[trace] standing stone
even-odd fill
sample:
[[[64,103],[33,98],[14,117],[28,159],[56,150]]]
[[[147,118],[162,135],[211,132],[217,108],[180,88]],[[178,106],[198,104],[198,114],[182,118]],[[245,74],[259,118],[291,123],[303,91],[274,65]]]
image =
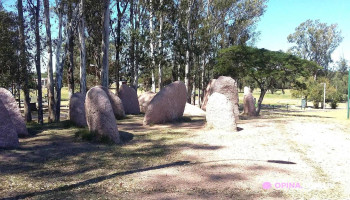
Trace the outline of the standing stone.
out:
[[[143,113],[146,113],[147,109],[147,108],[149,104],[156,94],[157,93],[151,92],[146,92],[142,94],[141,94],[138,99],[140,107],[140,111]]]
[[[223,94],[214,92],[212,95],[210,95],[207,105],[206,110],[206,116],[207,126],[212,128],[217,129],[228,131],[235,131],[238,129],[237,128],[233,106],[234,106],[231,100],[227,98],[227,96]]]
[[[187,94],[186,92],[186,88],[184,83],[180,81],[176,81],[166,86],[157,93],[148,105],[144,120],[144,125],[153,124],[157,124],[172,121],[179,118],[183,116],[184,111],[186,103]]]
[[[245,114],[249,116],[256,116],[255,104],[254,103],[254,98],[249,87],[244,87],[244,97],[243,101],[244,107],[244,114]]]
[[[16,128],[12,122],[10,115],[6,107],[1,99],[0,100],[0,148],[10,148],[17,147],[19,146],[18,135],[16,129]]]
[[[81,93],[75,93],[71,96],[69,104],[69,116],[70,120],[76,124],[76,125],[81,127],[85,127],[87,126],[85,110],[85,96]]]
[[[237,85],[236,81],[230,77],[224,76],[220,76],[215,82],[212,87],[212,94],[216,92],[219,93],[224,94],[233,105],[233,109],[236,121],[240,120],[239,119],[239,98],[238,94]]]
[[[124,107],[125,113],[126,114],[138,114],[140,113],[140,109],[137,95],[136,90],[128,86],[125,84],[124,84],[120,87],[118,95],[119,97],[122,101]]]
[[[217,79],[212,79],[208,84],[204,94],[203,102],[201,108],[202,109],[205,111],[206,111],[206,107],[209,97],[212,93],[212,88],[216,80]]]
[[[216,92],[219,93],[223,94],[232,102],[236,120],[237,122],[239,119],[239,99],[236,81],[230,77],[225,76],[221,76],[217,79],[213,79],[208,85],[206,92],[209,96]],[[205,97],[203,102],[202,109],[206,111],[207,102],[206,98]]]
[[[113,112],[115,116],[115,118],[119,120],[125,118],[125,112],[123,104],[121,99],[116,95],[110,91],[109,90],[108,88],[101,86],[97,86],[103,89],[106,93],[107,94],[112,106]]]
[[[117,126],[111,103],[108,96],[104,90],[100,86],[95,86],[88,91],[86,95],[85,105],[86,115],[86,119],[89,129],[89,131],[94,132],[102,136],[107,136],[115,143],[120,143],[120,137]]]
[[[24,119],[21,114],[20,109],[15,99],[12,95],[11,92],[3,88],[0,88],[0,99],[3,103],[8,112],[9,116],[9,118],[12,122],[18,135],[19,136],[27,136],[29,135]]]

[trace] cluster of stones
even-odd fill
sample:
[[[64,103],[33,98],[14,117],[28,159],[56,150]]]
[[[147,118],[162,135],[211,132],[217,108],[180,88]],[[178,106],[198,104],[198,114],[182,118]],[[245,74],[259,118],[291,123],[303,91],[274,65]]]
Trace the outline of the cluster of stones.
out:
[[[21,114],[18,106],[15,99],[11,93],[11,92],[3,88],[0,88],[0,148],[14,148],[19,146],[18,136],[25,136],[29,135],[26,126],[25,122]]]
[[[85,96],[81,93],[76,93],[71,96],[69,106],[69,114],[70,120],[76,124],[77,126],[84,127],[88,126],[89,131],[97,133],[97,134],[109,137],[112,141],[116,143],[120,143],[120,138],[115,118],[116,119],[121,119],[125,117],[125,112],[124,107],[122,101],[118,96],[111,92],[105,87],[99,86],[95,86],[89,90]]]
[[[217,80],[214,79],[210,81],[206,89],[206,90],[202,106],[202,110],[206,110],[206,115],[207,125],[214,128],[218,129],[222,129],[228,131],[236,131],[237,129],[236,123],[239,119],[239,99],[238,95],[237,84],[235,80],[230,77],[220,76]]]

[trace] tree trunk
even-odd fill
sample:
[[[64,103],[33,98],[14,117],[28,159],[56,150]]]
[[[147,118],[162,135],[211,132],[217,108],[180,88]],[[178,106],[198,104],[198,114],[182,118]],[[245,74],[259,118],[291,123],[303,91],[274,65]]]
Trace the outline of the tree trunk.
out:
[[[152,79],[152,92],[156,92],[155,80],[155,76],[154,71],[155,65],[154,48],[153,31],[153,11],[152,0],[150,0],[150,16],[149,20],[150,28],[150,41],[151,55],[152,65],[151,63]]]
[[[108,88],[109,86],[109,78],[108,74],[109,66],[108,60],[109,44],[109,31],[110,15],[110,11],[109,7],[110,3],[110,0],[104,0],[103,18],[103,22],[102,41],[102,54],[101,52],[102,60],[101,80],[101,85]]]
[[[80,3],[79,16],[80,14],[80,20],[78,28],[80,45],[80,92],[85,95],[87,91],[86,80],[86,56],[85,37],[84,31],[85,29],[84,8],[84,0],[81,0]]]
[[[134,23],[134,1],[132,0],[130,0],[130,23],[131,27],[130,42],[129,48],[130,62],[130,84],[133,88],[134,79],[135,57],[135,41],[134,30],[135,32]]]
[[[261,91],[258,102],[258,106],[256,111],[256,115],[259,115],[261,110],[262,102],[267,90],[266,90],[262,88],[261,89],[260,87]]]
[[[202,57],[202,67],[201,82],[201,90],[202,90],[201,94],[199,98],[201,101],[202,103],[204,96],[204,92],[206,88],[205,79],[206,61],[205,63],[205,61],[206,57],[205,59],[205,52],[203,52]]]
[[[62,15],[63,9],[62,2],[60,2],[60,5],[58,9],[58,21],[59,19],[58,28],[58,37],[56,49],[56,99],[55,97],[56,101],[55,105],[56,105],[55,123],[60,121],[60,114],[61,98],[62,78],[63,69],[63,65],[61,64],[60,53],[61,48],[62,44],[62,21],[63,13]]]
[[[185,75],[185,83],[187,95],[187,102],[190,103],[191,103],[191,99],[190,84],[190,64],[191,46],[190,48],[191,42],[190,34],[191,26],[191,22],[192,8],[193,4],[192,0],[190,0],[188,4],[187,18],[187,24],[186,28],[187,32],[187,41],[186,52],[186,56]]]
[[[55,107],[54,88],[53,74],[52,59],[52,49],[51,34],[50,15],[49,6],[49,2],[48,0],[44,0],[44,9],[46,28],[46,37],[48,49],[48,63],[47,67],[48,73],[48,109],[49,113],[48,118],[48,122],[51,123],[55,118]]]
[[[68,44],[68,68],[67,73],[68,81],[69,99],[71,98],[71,97],[74,93],[74,34],[73,30],[72,13],[72,3],[70,0],[68,3],[68,22],[69,24],[67,34],[68,39],[69,37]]]
[[[38,82],[37,85],[38,95],[37,103],[38,101],[38,123],[42,125],[43,123],[43,116],[42,97],[42,93],[41,74],[41,66],[40,61],[41,57],[40,52],[41,47],[40,46],[40,30],[39,25],[40,21],[39,17],[40,13],[40,0],[37,0],[37,3],[35,9],[35,33],[36,51],[35,62],[37,74],[37,78]]]
[[[30,105],[30,101],[28,79],[28,75],[27,62],[25,44],[24,26],[23,11],[23,7],[22,0],[17,0],[18,15],[19,25],[19,31],[20,51],[20,66],[22,70],[22,74],[24,81],[22,85],[23,85],[23,91],[25,96],[24,101],[24,113],[26,122],[28,122],[32,121],[31,110]]]
[[[163,71],[162,67],[163,61],[163,13],[161,10],[160,14],[159,25],[159,52],[160,60],[158,64],[158,70],[159,68],[158,75],[158,84],[159,90],[161,90],[163,86]],[[163,4],[163,0],[160,0],[160,8],[162,9]]]
[[[138,40],[136,40],[135,45],[135,50],[136,48],[135,55],[135,62],[134,75],[134,79],[133,86],[137,93],[138,87],[138,83],[139,75],[138,70],[139,72],[139,58],[140,60],[139,53],[142,51],[138,48],[141,48]],[[135,26],[135,30],[139,31],[139,28],[140,24],[139,24],[141,20],[140,7],[140,3],[138,3],[138,5],[136,13],[137,13]]]

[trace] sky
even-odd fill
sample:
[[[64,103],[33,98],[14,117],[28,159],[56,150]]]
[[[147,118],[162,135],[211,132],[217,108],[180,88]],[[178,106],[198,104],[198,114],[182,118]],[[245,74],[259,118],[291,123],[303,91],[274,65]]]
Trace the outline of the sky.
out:
[[[346,60],[350,61],[350,0],[269,0],[266,11],[257,25],[257,30],[261,32],[260,38],[256,45],[259,48],[264,48],[276,51],[281,50],[285,51],[292,47],[293,43],[288,43],[287,39],[288,35],[295,32],[295,28],[308,19],[315,20],[319,19],[321,23],[334,24],[338,24],[338,28],[342,33],[343,40],[332,55],[333,62],[336,61],[343,56]]]

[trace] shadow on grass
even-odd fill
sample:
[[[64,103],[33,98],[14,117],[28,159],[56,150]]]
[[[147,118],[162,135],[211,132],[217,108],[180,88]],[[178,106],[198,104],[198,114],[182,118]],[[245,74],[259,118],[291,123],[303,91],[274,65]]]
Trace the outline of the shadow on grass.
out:
[[[123,176],[132,174],[137,173],[154,170],[184,165],[190,163],[189,161],[180,161],[171,163],[168,164],[160,165],[152,167],[145,168],[132,170],[121,172],[114,173],[109,175],[103,176],[98,177],[90,179],[73,184],[60,187],[50,190],[45,190],[47,191],[29,193],[11,197],[1,199],[3,200],[10,199],[21,199],[28,198],[40,195],[50,194],[50,193],[63,191],[70,190],[88,185],[97,183],[106,180],[120,176]]]
[[[74,184],[66,185],[53,189],[43,191],[39,192],[33,192],[5,198],[0,200],[15,199],[21,199],[34,197],[36,196],[50,194],[55,192],[59,192],[76,189],[77,188],[86,186],[91,184],[95,184],[107,180],[117,177],[122,176],[149,171],[161,169],[166,168],[177,167],[187,165],[187,166],[191,165],[195,165],[211,163],[215,163],[231,161],[253,161],[253,162],[257,161],[274,163],[279,164],[297,164],[289,161],[275,160],[264,160],[242,159],[228,159],[226,160],[216,160],[204,162],[180,161],[170,163],[151,167],[142,168],[115,173],[103,176],[101,176],[89,179]],[[225,177],[214,175],[208,175],[213,179],[217,179],[220,181]],[[242,180],[245,178],[239,175],[235,178]],[[268,168],[265,169],[268,170]]]

